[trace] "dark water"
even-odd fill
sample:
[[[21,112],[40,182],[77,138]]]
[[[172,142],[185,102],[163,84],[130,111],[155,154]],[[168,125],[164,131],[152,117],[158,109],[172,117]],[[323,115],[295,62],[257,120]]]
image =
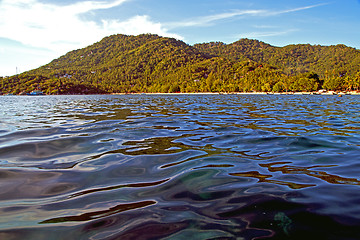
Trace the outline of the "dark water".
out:
[[[178,95],[126,95],[120,96],[74,96],[0,97],[0,239],[246,239],[360,239],[360,96],[348,96],[341,98],[334,96]]]

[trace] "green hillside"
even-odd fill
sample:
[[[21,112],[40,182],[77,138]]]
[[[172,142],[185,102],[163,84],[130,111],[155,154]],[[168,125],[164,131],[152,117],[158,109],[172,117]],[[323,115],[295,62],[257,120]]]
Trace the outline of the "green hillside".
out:
[[[275,47],[256,40],[242,39],[231,44],[217,42],[198,44],[191,46],[179,40],[148,34],[144,34],[136,36],[116,35],[110,36],[88,47],[70,52],[42,67],[19,75],[1,79],[1,92],[17,94],[30,92],[34,90],[41,90],[48,94],[84,94],[107,93],[152,92],[240,92],[263,91],[313,91],[323,88],[330,90],[358,90],[360,82],[360,51],[343,45],[331,46],[293,45],[282,47]]]
[[[287,74],[295,75],[300,73],[315,72],[324,78],[330,71],[335,70],[342,73],[354,74],[360,70],[360,51],[344,45],[330,46],[311,45],[309,44],[290,45],[283,47],[274,47],[268,44],[256,40],[242,39],[234,43],[227,45],[219,42],[215,43],[196,44],[195,47],[201,51],[213,55],[221,56],[236,61],[249,59],[256,62],[264,62],[282,69]]]

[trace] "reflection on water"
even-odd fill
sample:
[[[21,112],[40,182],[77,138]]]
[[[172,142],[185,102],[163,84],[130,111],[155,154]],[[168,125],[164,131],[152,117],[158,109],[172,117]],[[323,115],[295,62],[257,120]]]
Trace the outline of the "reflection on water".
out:
[[[124,95],[120,96],[44,96],[34,97],[4,96],[0,98],[0,239],[243,239],[315,239],[360,239],[359,172],[360,168],[360,123],[359,119],[360,99],[356,95],[337,98],[333,96],[182,95]]]
[[[40,223],[40,224],[49,223],[55,223],[70,222],[83,221],[87,221],[105,217],[110,216],[114,214],[130,210],[144,207],[155,204],[157,202],[153,201],[146,201],[142,202],[126,204],[121,204],[111,208],[107,210],[85,213],[78,216],[72,216],[62,217],[46,220]]]

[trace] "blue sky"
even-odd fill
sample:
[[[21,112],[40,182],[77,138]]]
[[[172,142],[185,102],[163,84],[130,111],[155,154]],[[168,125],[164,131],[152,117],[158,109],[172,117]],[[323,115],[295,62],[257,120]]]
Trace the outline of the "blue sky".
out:
[[[144,33],[151,33],[180,39],[189,44],[216,41],[231,43],[242,38],[258,39],[275,46],[284,46],[290,44],[311,44],[330,45],[343,44],[360,49],[360,0],[280,0],[276,1],[264,0],[180,0],[99,0],[95,1],[71,0],[0,0],[0,76],[6,76],[33,69],[45,64],[69,51],[85,47],[100,40],[106,36],[119,33],[133,35]]]

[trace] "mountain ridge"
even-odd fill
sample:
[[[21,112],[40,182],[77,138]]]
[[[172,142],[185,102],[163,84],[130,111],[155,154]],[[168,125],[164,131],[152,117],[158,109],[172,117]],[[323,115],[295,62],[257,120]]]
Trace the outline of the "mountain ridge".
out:
[[[330,90],[358,90],[360,79],[360,50],[342,45],[325,46],[305,44],[294,44],[281,47],[276,47],[258,40],[242,39],[230,44],[215,42],[195,44],[191,46],[180,40],[149,34],[142,34],[137,36],[117,34],[103,38],[102,40],[87,47],[71,51],[45,65],[22,74],[2,79],[2,85],[1,92],[18,94],[35,90],[41,90],[49,94],[78,94],[144,92],[209,92],[294,91],[313,91],[323,88]]]

